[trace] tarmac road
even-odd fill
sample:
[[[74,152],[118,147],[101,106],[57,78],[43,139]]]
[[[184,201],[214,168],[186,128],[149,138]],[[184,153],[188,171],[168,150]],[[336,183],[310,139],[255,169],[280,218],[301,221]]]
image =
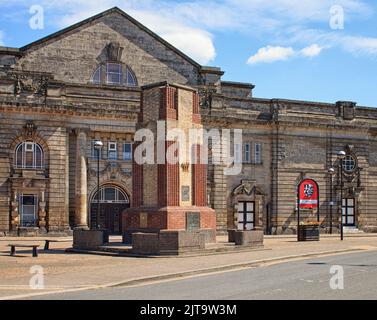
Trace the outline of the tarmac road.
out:
[[[305,260],[289,262],[255,268],[173,280],[157,283],[132,287],[117,287],[67,293],[54,294],[34,297],[29,299],[78,300],[95,300],[99,299],[112,300],[229,300],[237,299],[244,300],[292,299],[296,300],[307,299],[311,300],[322,299],[377,299],[377,251],[365,251],[367,252],[345,254]],[[344,289],[333,290],[330,286],[330,279],[335,276],[329,272],[333,266],[342,266],[344,273]],[[336,275],[340,277],[339,269],[335,269]],[[340,285],[338,277],[333,283]]]

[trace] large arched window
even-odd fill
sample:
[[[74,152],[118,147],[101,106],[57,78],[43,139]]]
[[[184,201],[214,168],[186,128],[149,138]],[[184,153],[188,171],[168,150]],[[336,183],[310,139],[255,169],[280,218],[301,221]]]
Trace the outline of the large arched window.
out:
[[[15,153],[15,167],[23,169],[40,169],[44,168],[44,156],[42,147],[38,144],[32,141],[21,142],[16,148]]]
[[[138,85],[136,77],[134,73],[130,67],[117,62],[107,62],[97,67],[92,76],[92,82],[96,84],[121,85],[128,86],[132,86],[134,87]]]

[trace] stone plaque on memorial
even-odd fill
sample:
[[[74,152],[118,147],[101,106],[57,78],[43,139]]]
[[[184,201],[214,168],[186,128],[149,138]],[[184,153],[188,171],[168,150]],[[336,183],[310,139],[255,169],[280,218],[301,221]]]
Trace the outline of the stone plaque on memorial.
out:
[[[148,214],[146,213],[140,213],[140,228],[148,228]]]
[[[188,186],[182,186],[182,190],[181,195],[182,201],[190,201],[190,187]]]
[[[186,227],[187,231],[196,231],[200,229],[200,213],[198,212],[187,212],[186,215]]]

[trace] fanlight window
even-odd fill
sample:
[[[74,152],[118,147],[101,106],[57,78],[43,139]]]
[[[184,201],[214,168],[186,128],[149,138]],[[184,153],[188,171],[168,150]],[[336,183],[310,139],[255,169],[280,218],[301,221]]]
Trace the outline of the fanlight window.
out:
[[[123,66],[122,64],[114,62],[109,62],[105,64],[102,64],[97,68],[93,74],[92,78],[92,82],[96,84],[122,85],[129,86],[136,86],[138,85],[136,77],[131,68],[127,66]]]
[[[96,84],[100,84],[102,82],[101,78],[102,80],[102,66],[99,66],[94,73],[92,78],[92,82]]]
[[[136,77],[133,72],[128,66],[126,69],[126,84],[130,86],[137,86],[137,82]]]
[[[16,147],[15,156],[15,164],[16,168],[29,169],[40,169],[44,168],[44,156],[42,147],[38,144],[34,142],[28,141],[30,142],[25,142],[21,143]]]
[[[102,187],[99,192],[100,196],[100,202],[103,203],[124,203],[128,204],[129,203],[129,199],[127,195],[120,188],[113,186],[105,186],[107,187]],[[93,198],[92,202],[97,204],[98,200],[98,191]]]

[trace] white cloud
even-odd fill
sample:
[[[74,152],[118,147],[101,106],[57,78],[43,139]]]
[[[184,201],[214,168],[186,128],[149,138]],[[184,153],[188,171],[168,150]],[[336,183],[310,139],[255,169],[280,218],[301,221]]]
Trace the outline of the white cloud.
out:
[[[266,63],[270,63],[272,62],[286,60],[295,55],[295,51],[290,47],[270,46],[266,46],[268,47],[260,48],[257,53],[249,58],[247,63],[249,64]]]
[[[167,41],[182,51],[195,60],[202,64],[207,64],[214,60],[216,56],[216,52],[212,37],[210,33],[202,29],[189,26],[167,16],[159,15],[147,11],[127,10],[130,14],[149,28],[154,31]]]
[[[259,49],[256,54],[252,55],[248,60],[247,63],[251,65],[262,63],[270,63],[280,61],[284,61],[294,57],[314,57],[319,55],[325,47],[321,47],[317,44],[313,44],[300,50],[295,50],[291,47],[273,46],[267,46]]]
[[[182,20],[179,15],[175,16],[169,13],[167,4],[160,4],[149,1],[130,1],[126,2],[117,0],[108,0],[102,1],[100,7],[96,2],[85,0],[75,1],[73,8],[72,5],[73,1],[69,0],[56,1],[54,0],[47,5],[60,6],[65,5],[65,10],[72,8],[59,19],[59,27],[62,28],[74,24],[107,9],[114,6],[118,6],[146,26],[170,43],[199,63],[204,65],[208,64],[214,60],[216,56],[216,52],[213,40],[212,34],[204,29],[194,26]]]
[[[0,46],[3,46],[4,45],[3,38],[4,40],[4,35],[3,31],[0,30]]]
[[[319,55],[324,48],[319,46],[318,44],[313,44],[301,50],[301,54],[305,57],[314,57]]]
[[[347,36],[342,38],[342,44],[344,48],[352,53],[357,54],[365,54],[375,56],[377,56],[377,38],[365,37]]]
[[[47,15],[46,24],[53,23],[59,27],[65,27],[114,6],[120,7],[175,46],[197,61],[202,64],[210,64],[216,57],[213,33],[230,31],[245,33],[261,40],[268,39],[269,43],[277,43],[281,45],[280,49],[272,47],[261,48],[262,51],[257,53],[255,58],[251,57],[251,61],[258,60],[275,61],[298,55],[308,57],[313,57],[321,53],[323,48],[337,46],[348,52],[356,54],[375,54],[375,43],[372,38],[364,38],[358,35],[352,36],[343,33],[335,35],[329,31],[330,8],[335,4],[342,6],[345,12],[346,26],[353,20],[369,18],[374,12],[372,6],[365,0],[276,0],[272,1],[260,0],[209,0],[204,2],[200,0],[183,0],[177,1],[163,0],[159,1],[151,0],[103,0],[99,2],[91,0],[39,0],[38,3],[44,7]],[[0,0],[0,6],[22,5],[26,7],[30,6],[30,0]],[[288,49],[296,46],[308,46],[293,55]],[[321,30],[314,30],[320,26]]]
[[[294,36],[291,40],[294,42],[301,42],[314,41],[320,44],[322,48],[335,47],[335,46],[355,55],[377,56],[377,37],[367,37],[351,35],[348,35],[344,33],[332,32],[327,32],[319,30],[308,29],[296,32]]]

